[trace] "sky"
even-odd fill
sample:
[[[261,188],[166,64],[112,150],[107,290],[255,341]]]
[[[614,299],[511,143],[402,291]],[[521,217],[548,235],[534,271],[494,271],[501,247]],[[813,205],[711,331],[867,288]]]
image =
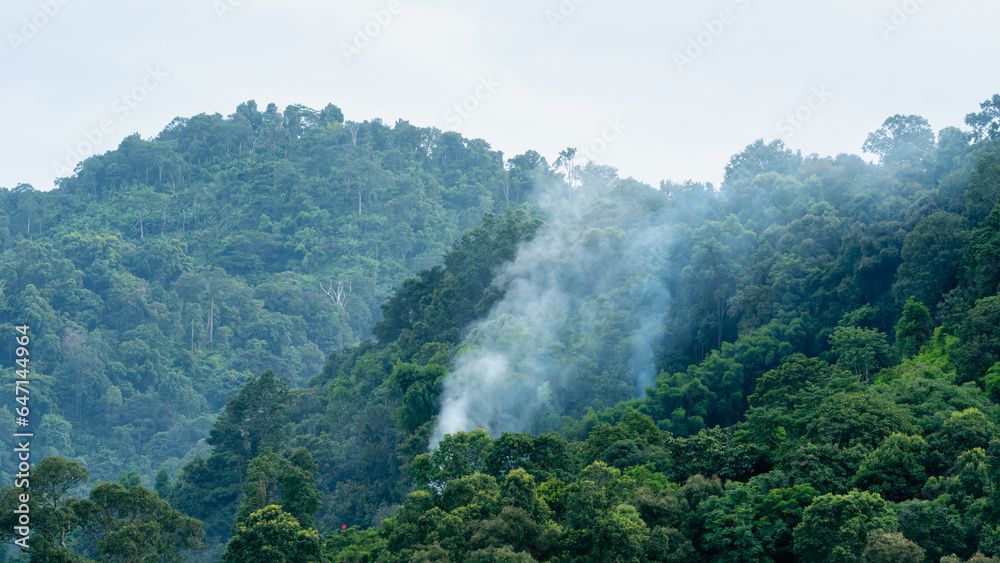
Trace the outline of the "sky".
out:
[[[894,114],[921,114],[935,130],[964,124],[964,116],[1000,90],[1000,65],[995,22],[1000,20],[1000,2],[989,0],[680,0],[665,2],[641,0],[357,0],[337,2],[298,0],[3,0],[0,11],[0,188],[29,182],[37,189],[50,190],[56,177],[69,175],[80,158],[112,150],[130,133],[151,139],[173,119],[202,113],[230,115],[241,102],[252,99],[260,106],[300,104],[317,109],[333,102],[351,122],[380,118],[389,125],[402,118],[415,125],[457,131],[469,138],[482,138],[509,157],[534,149],[553,162],[564,148],[655,186],[662,180],[720,182],[729,158],[757,139],[779,139],[805,155],[860,154],[866,136]]]

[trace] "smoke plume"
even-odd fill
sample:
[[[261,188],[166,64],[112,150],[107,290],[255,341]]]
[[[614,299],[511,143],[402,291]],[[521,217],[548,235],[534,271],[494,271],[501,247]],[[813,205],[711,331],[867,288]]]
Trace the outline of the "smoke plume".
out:
[[[586,181],[569,198],[565,187],[544,193],[538,202],[546,220],[534,239],[522,245],[515,257],[493,282],[506,291],[485,319],[468,328],[453,371],[445,379],[439,420],[431,441],[432,449],[448,433],[483,428],[495,436],[504,431],[545,432],[560,426],[563,416],[581,416],[590,408],[600,409],[644,394],[644,387],[651,386],[656,375],[654,350],[661,337],[670,296],[662,274],[668,266],[669,231],[666,219],[666,199],[655,190],[632,180]]]

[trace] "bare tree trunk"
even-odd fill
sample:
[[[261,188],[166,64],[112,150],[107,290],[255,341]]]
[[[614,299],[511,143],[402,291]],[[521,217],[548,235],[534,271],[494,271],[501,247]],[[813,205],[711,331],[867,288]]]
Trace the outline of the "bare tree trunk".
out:
[[[343,280],[339,280],[336,291],[333,290],[332,278],[329,285],[329,288],[325,288],[322,283],[319,284],[324,293],[328,295],[335,304],[342,308],[344,308],[345,297]]]

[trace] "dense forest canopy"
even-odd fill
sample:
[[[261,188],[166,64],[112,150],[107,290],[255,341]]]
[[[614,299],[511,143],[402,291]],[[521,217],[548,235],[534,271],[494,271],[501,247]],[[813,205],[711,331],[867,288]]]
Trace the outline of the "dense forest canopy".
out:
[[[264,552],[286,561],[554,561],[989,561],[1000,554],[1000,95],[967,116],[967,128],[936,131],[920,116],[892,115],[861,147],[876,158],[803,156],[778,141],[755,141],[729,161],[722,186],[665,182],[654,188],[564,151],[552,165],[534,151],[508,159],[483,141],[413,125],[347,122],[339,109],[240,105],[234,114],[176,119],[154,139],[127,138],[117,150],[90,158],[50,193],[24,185],[0,192],[2,323],[31,325],[34,353],[32,390],[41,476],[53,492],[38,499],[34,560],[121,560],[258,561]],[[0,501],[10,513],[16,490],[7,486]],[[0,468],[7,479],[17,471],[11,457]],[[13,393],[13,366],[2,384]]]

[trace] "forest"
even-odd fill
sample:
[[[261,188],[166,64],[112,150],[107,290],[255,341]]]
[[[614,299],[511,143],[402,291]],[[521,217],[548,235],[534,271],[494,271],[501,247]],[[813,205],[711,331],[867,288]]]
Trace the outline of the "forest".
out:
[[[729,160],[722,185],[664,182],[652,187],[564,150],[552,163],[534,150],[509,158],[482,140],[400,122],[348,121],[339,108],[241,104],[233,114],[177,118],[152,140],[131,135],[115,150],[88,159],[49,192],[24,184],[0,191],[0,347],[6,350],[0,387],[15,397],[17,326],[31,327],[32,488],[16,488],[17,459],[0,459],[0,532],[10,562],[581,562],[991,562],[1000,554],[1000,94],[968,113],[966,127],[935,130],[919,115],[892,115],[858,148],[872,157],[802,155],[778,141],[756,140]],[[21,497],[30,492],[31,549],[13,549]],[[14,435],[16,402],[0,403],[0,425]]]

